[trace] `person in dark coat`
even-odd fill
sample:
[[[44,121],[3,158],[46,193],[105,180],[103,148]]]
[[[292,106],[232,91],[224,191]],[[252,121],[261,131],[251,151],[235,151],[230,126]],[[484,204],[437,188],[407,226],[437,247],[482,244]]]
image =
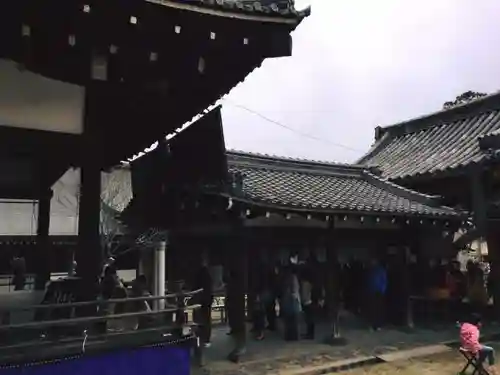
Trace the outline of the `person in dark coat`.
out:
[[[26,267],[25,258],[22,256],[15,256],[13,259],[11,264],[13,273],[13,282],[15,291],[24,290],[26,281]]]
[[[230,299],[229,297],[231,293],[230,287],[231,288],[233,287],[231,282],[232,276],[228,269],[224,268],[223,277],[224,288],[225,292],[224,301],[224,308],[227,319],[228,324],[229,326],[229,330],[226,334],[231,336],[233,333],[233,320],[231,314],[230,316],[230,311],[229,307]]]
[[[306,325],[306,332],[303,337],[310,340],[314,339],[315,335],[315,315],[317,306],[313,298],[313,273],[311,268],[304,266],[301,271],[300,280],[300,296],[304,318]]]
[[[200,289],[204,290],[195,297],[195,301],[202,306],[194,311],[194,320],[200,327],[200,339],[205,347],[209,347],[211,344],[211,330],[212,326],[211,317],[211,310],[213,302],[213,284],[207,260],[203,258],[202,264],[195,276],[194,285],[193,284],[195,290]]]
[[[116,289],[119,285],[119,280],[115,266],[109,265],[104,270],[104,275],[101,281],[101,296],[105,299],[112,299]]]
[[[267,329],[273,332],[276,328],[276,321],[277,317],[276,310],[277,286],[277,269],[271,264],[265,261],[262,266],[262,274],[261,291],[260,297],[264,310],[265,318],[267,321]]]
[[[276,325],[276,274],[275,269],[269,262],[262,260],[258,266],[259,276],[255,283],[255,302],[254,300],[252,315],[253,327],[252,331],[256,334],[256,339],[260,340],[264,338],[264,329],[266,328],[271,331],[275,331]],[[266,319],[267,321],[267,328],[266,325]]]
[[[302,311],[300,296],[300,288],[297,273],[297,267],[295,264],[291,264],[284,271],[282,303],[283,303],[285,326],[285,341],[296,341],[299,337],[299,317]]]
[[[371,267],[368,280],[368,291],[370,307],[370,315],[371,325],[373,330],[380,330],[384,320],[384,314],[385,300],[388,284],[387,272],[384,266],[379,261],[373,261],[372,267]]]

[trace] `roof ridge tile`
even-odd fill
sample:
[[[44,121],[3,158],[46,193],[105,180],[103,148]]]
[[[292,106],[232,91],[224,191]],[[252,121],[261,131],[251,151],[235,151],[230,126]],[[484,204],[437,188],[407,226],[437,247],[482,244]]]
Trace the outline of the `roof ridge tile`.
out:
[[[442,197],[438,195],[432,195],[419,192],[405,187],[397,184],[385,178],[377,176],[367,171],[363,173],[371,180],[377,181],[381,184],[385,185],[391,189],[389,190],[396,190],[397,193],[403,193],[397,195],[404,195],[408,197],[408,199],[413,200],[420,201],[425,204],[434,207],[438,206],[452,210],[453,208],[441,205],[441,201]]]
[[[500,110],[500,91],[488,95],[447,109],[443,109],[402,121],[386,126],[379,126],[375,127],[376,141],[386,133],[396,136],[400,136],[437,126],[446,125],[451,124],[462,118],[471,116],[490,111]]]
[[[303,18],[309,16],[311,11],[310,6],[302,10],[297,10],[294,5],[294,2],[290,1],[277,0],[266,2],[266,4],[262,4],[262,2],[257,0],[247,1],[249,0],[191,0],[187,3],[211,8],[225,10],[237,10],[238,12],[268,15],[274,15],[278,17],[288,17]],[[185,0],[172,0],[179,3],[185,3]]]
[[[318,160],[302,158],[285,156],[273,154],[262,153],[233,149],[228,149],[226,152],[228,156],[242,156],[263,158],[272,159],[278,161],[282,160],[283,161],[302,162],[305,163],[322,165],[327,166],[343,166],[356,168],[363,169],[367,169],[367,167],[359,164],[345,163],[336,162],[323,160]]]

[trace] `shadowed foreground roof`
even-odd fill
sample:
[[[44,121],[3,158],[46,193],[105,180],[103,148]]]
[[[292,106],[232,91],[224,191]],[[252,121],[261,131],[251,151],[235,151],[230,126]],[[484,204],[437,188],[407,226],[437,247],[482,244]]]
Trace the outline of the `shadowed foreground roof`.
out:
[[[446,173],[460,173],[465,167],[494,160],[498,157],[496,150],[500,148],[500,92],[461,106],[383,128],[378,127],[375,131],[375,143],[371,150],[357,162],[368,167],[379,167],[384,177],[394,180],[406,178],[431,177]]]
[[[172,7],[178,7],[186,9],[213,11],[216,12],[221,11],[221,12],[254,16],[266,17],[270,17],[278,19],[294,19],[298,22],[305,17],[309,16],[310,12],[310,7],[299,11],[294,8],[293,1],[287,0],[146,0],[150,2]]]
[[[229,169],[232,175],[242,177],[241,193],[233,198],[253,204],[274,208],[309,212],[352,213],[401,216],[411,216],[441,218],[457,218],[461,216],[459,212],[440,205],[439,198],[415,192],[382,179],[364,167],[275,157],[231,151],[227,153]]]

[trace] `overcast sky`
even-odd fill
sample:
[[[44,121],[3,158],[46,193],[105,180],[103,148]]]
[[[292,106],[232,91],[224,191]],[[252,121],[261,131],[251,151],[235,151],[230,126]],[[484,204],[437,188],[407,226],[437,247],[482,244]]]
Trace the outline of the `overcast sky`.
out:
[[[373,129],[378,125],[387,125],[440,109],[443,103],[468,90],[489,92],[500,91],[500,0],[296,0],[297,7],[305,3],[312,3],[312,15],[301,24],[293,34],[294,46],[292,57],[269,60],[232,91],[224,105],[224,127],[227,147],[247,151],[331,161],[353,161],[364,153],[373,142]],[[271,119],[296,131],[291,131],[263,118]]]

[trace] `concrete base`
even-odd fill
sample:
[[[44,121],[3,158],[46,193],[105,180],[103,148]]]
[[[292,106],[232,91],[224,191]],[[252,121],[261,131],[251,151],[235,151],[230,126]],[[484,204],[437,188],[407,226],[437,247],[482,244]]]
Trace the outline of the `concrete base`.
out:
[[[21,324],[33,322],[35,310],[18,310],[21,309],[40,304],[44,297],[45,291],[24,290],[22,291],[15,291],[3,293],[0,293],[0,310],[4,312],[2,318],[3,324]],[[12,313],[9,311],[12,310]]]
[[[237,348],[232,351],[229,354],[227,358],[230,361],[234,363],[239,363],[241,358],[246,352],[246,348]]]
[[[348,340],[344,337],[340,336],[334,337],[336,336],[329,336],[325,339],[324,343],[333,346],[344,346],[348,344]]]
[[[423,357],[428,356],[435,354],[447,352],[453,350],[449,347],[441,344],[442,345],[431,345],[407,350],[403,350],[385,354],[379,355],[378,357],[385,362],[391,362],[407,360],[413,358]]]

